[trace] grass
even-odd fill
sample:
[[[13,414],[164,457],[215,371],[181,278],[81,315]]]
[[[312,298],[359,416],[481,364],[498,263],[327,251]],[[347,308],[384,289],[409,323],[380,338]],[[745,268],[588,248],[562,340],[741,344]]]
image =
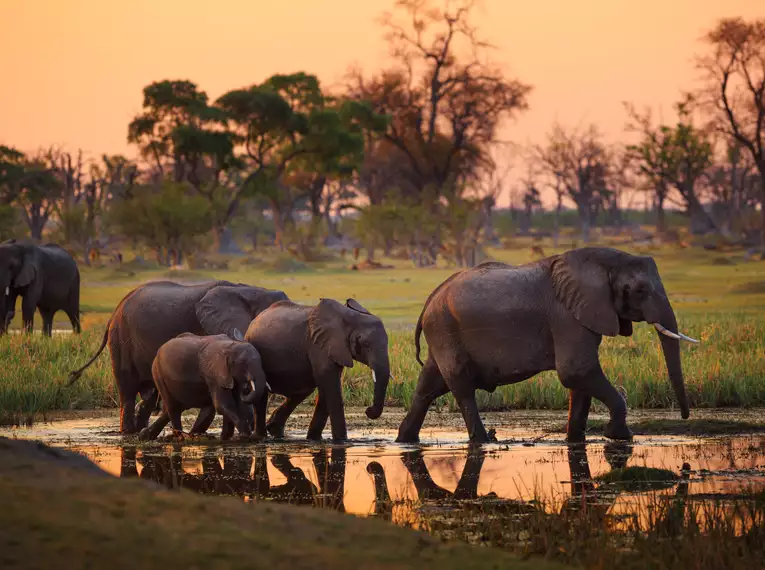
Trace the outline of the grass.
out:
[[[702,341],[698,346],[683,345],[682,360],[692,407],[765,406],[765,312],[765,263],[746,260],[743,253],[666,248],[647,251],[655,257],[683,332]],[[103,328],[117,302],[132,288],[150,279],[167,279],[167,270],[132,267],[130,276],[111,267],[82,269],[83,336],[62,335],[51,339],[11,335],[0,339],[0,421],[17,421],[37,412],[115,405],[117,399],[107,353],[72,387],[65,387],[68,372],[84,363],[99,345]],[[433,288],[454,272],[454,268],[414,269],[405,262],[387,259],[396,269],[368,271],[349,271],[350,259],[310,264],[299,272],[277,270],[285,264],[277,257],[263,261],[243,259],[230,261],[228,270],[195,270],[192,275],[174,272],[191,280],[219,278],[283,290],[295,301],[313,305],[321,296],[342,300],[352,296],[383,319],[389,331],[392,372],[396,380],[389,387],[389,404],[408,406],[421,368],[415,361],[412,330],[424,301]],[[637,323],[633,337],[605,338],[601,350],[601,364],[612,382],[623,389],[631,408],[670,408],[676,406],[655,332],[650,326]],[[566,409],[567,394],[553,373],[544,373],[530,380],[489,393],[478,391],[479,406],[485,410],[522,409]],[[350,406],[370,403],[373,389],[368,369],[359,365],[345,373],[345,399]],[[528,246],[516,249],[492,251],[495,258],[516,264],[530,261]],[[446,395],[436,405],[455,407],[452,395]],[[54,328],[67,328],[64,314],[58,313]],[[724,257],[731,263],[719,264],[718,258]]]
[[[722,568],[737,570],[760,568],[765,557],[765,495],[758,493],[695,500],[693,496],[684,496],[680,490],[683,484],[674,482],[665,486],[677,485],[677,493],[667,490],[628,496],[631,511],[627,513],[613,504],[620,492],[629,490],[606,485],[604,491],[594,490],[566,501],[538,499],[527,503],[500,499],[486,499],[454,504],[451,509],[433,509],[423,505],[413,505],[419,514],[421,527],[438,537],[503,549],[522,556],[565,563],[573,567],[671,570],[716,570]]]
[[[547,561],[521,561],[518,557],[497,549],[476,549],[463,544],[448,545],[425,534],[372,519],[363,520],[325,510],[266,503],[246,504],[236,498],[200,496],[190,491],[173,492],[147,482],[107,477],[81,457],[34,443],[0,438],[0,567],[6,569],[91,568],[106,565],[116,570],[135,568],[137,559],[146,570],[173,568],[290,568],[377,569],[438,568],[444,570],[463,568],[512,569],[563,567]]]

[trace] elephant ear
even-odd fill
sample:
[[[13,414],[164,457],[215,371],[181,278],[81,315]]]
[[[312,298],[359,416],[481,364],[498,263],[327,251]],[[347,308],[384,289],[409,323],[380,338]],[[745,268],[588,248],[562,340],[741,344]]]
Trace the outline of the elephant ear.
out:
[[[35,269],[33,256],[29,253],[25,253],[21,269],[14,280],[14,287],[26,287],[32,283],[36,276],[36,269]]]
[[[233,389],[234,385],[234,380],[230,372],[229,361],[228,357],[230,346],[234,346],[232,341],[229,346],[223,343],[216,342],[207,344],[199,354],[200,370],[205,379],[213,380],[224,389]]]
[[[569,310],[582,325],[596,333],[607,336],[616,336],[620,330],[620,322],[615,309],[608,270],[599,260],[595,252],[585,249],[566,252],[552,262],[552,278],[556,296],[561,303]]]
[[[324,350],[335,363],[341,366],[349,368],[353,367],[353,360],[349,346],[347,325],[343,317],[343,311],[349,310],[336,301],[323,298],[310,313],[308,322],[310,339],[312,343]]]
[[[206,335],[223,334],[233,338],[234,330],[246,331],[253,317],[249,303],[237,292],[238,286],[215,286],[195,305],[195,313],[202,328]]]
[[[353,310],[364,314],[371,315],[371,313],[357,302],[355,299],[349,298],[346,302],[347,307]]]

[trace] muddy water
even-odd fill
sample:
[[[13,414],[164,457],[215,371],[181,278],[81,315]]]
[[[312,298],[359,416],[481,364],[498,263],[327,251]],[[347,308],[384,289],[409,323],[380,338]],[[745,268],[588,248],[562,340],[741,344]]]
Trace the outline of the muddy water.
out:
[[[154,443],[140,446],[116,433],[116,416],[60,421],[12,430],[0,430],[0,435],[34,439],[80,451],[108,472],[121,477],[134,477],[154,481],[170,488],[182,488],[205,494],[240,496],[245,502],[266,500],[331,507],[361,516],[380,515],[400,524],[420,526],[424,506],[452,508],[461,501],[526,502],[542,497],[554,508],[594,499],[604,511],[614,514],[639,514],[641,498],[652,492],[698,500],[734,498],[754,490],[765,490],[765,435],[743,435],[703,439],[673,436],[636,437],[632,444],[619,444],[592,437],[586,446],[566,446],[560,434],[544,435],[525,426],[498,430],[499,443],[470,449],[463,432],[447,425],[423,431],[423,445],[395,445],[395,429],[350,429],[348,445],[309,444],[301,440],[304,430],[289,432],[287,441],[246,444],[233,442],[222,444],[213,437],[179,443]],[[667,469],[673,474],[654,484],[651,489],[619,490],[598,481],[598,477],[626,465]]]

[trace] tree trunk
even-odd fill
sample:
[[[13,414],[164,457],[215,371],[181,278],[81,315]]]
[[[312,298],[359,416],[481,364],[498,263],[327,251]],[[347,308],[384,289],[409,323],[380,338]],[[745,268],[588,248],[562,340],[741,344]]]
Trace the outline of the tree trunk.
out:
[[[215,248],[218,253],[223,254],[241,254],[243,253],[236,243],[233,239],[233,235],[230,229],[226,226],[219,226],[214,229],[215,233]]]
[[[555,248],[557,248],[559,244],[560,222],[560,215],[562,207],[562,195],[558,193],[557,197],[557,201],[554,218],[554,224],[553,243]]]

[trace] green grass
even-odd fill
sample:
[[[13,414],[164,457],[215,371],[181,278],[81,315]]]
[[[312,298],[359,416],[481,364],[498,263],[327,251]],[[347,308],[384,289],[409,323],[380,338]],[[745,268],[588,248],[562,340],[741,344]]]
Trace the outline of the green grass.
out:
[[[235,498],[201,496],[189,491],[174,492],[144,481],[119,479],[104,475],[83,458],[33,443],[0,438],[0,566],[4,569],[94,568],[133,569],[137,564],[146,570],[176,568],[268,568],[276,570],[289,568],[380,569],[436,568],[441,569],[484,568],[488,569],[563,568],[560,564],[539,560],[522,562],[517,556],[497,549],[479,549],[459,543],[448,545],[425,534],[372,519],[363,520],[327,510],[260,502],[248,505]]]
[[[760,406],[765,404],[765,263],[745,260],[743,253],[669,248],[648,251],[656,260],[683,332],[702,341],[701,345],[683,345],[682,358],[690,401],[693,407]],[[27,415],[48,410],[116,405],[116,396],[107,353],[72,387],[65,387],[68,373],[85,362],[98,346],[104,326],[117,302],[130,290],[146,280],[169,278],[165,269],[146,270],[133,265],[134,276],[111,268],[83,268],[82,304],[85,333],[80,337],[61,335],[51,339],[10,335],[0,340],[0,421],[9,417],[24,419]],[[195,270],[189,279],[221,278],[283,290],[295,301],[312,305],[322,296],[342,300],[352,296],[383,319],[389,331],[393,381],[389,389],[389,404],[408,406],[420,369],[414,358],[413,327],[423,303],[433,288],[454,272],[454,268],[412,269],[407,262],[393,261],[395,270],[350,271],[351,259],[312,264],[299,272],[276,273],[273,261],[233,260],[226,271]],[[625,390],[630,407],[665,408],[676,406],[655,332],[649,325],[637,324],[632,338],[605,338],[601,350],[601,363],[612,382]],[[486,410],[518,408],[533,409],[566,409],[568,396],[553,373],[544,373],[530,380],[489,393],[478,391],[479,404]],[[370,372],[359,364],[345,374],[345,394],[347,405],[367,405],[373,396]],[[516,264],[531,260],[528,246],[491,252],[498,259]],[[449,394],[436,403],[454,408],[454,400]],[[67,328],[65,316],[59,312],[54,327]],[[731,261],[719,265],[720,256]]]

